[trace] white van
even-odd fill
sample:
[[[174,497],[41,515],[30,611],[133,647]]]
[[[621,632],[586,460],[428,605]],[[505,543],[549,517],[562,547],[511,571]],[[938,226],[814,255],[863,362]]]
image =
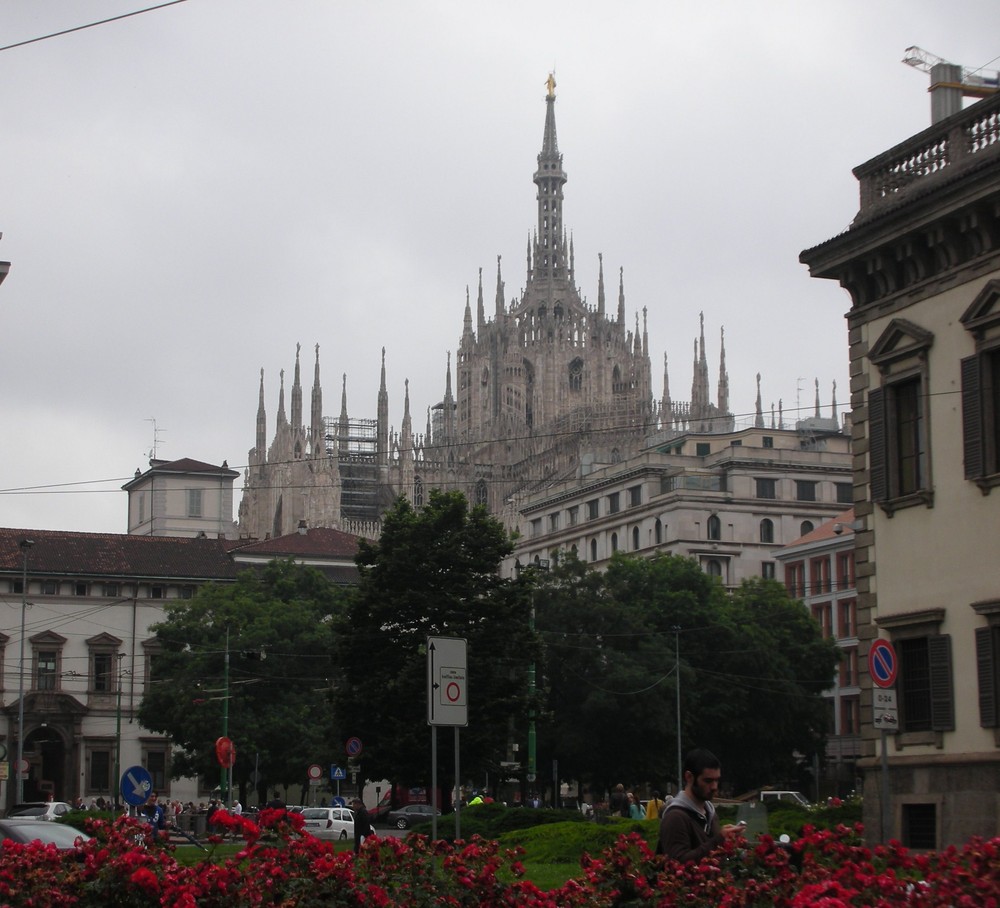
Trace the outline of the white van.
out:
[[[760,800],[764,803],[777,800],[790,802],[799,804],[803,806],[809,806],[810,802],[801,792],[788,790],[762,790],[760,793]]]

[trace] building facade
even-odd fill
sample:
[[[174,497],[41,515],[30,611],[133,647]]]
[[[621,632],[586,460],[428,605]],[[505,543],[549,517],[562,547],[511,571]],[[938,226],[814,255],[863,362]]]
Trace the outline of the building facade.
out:
[[[855,169],[862,203],[848,231],[800,254],[813,276],[837,281],[850,293],[849,331],[855,466],[856,550],[861,676],[865,825],[871,839],[899,838],[906,846],[934,848],[1000,832],[1000,562],[996,557],[996,530],[1000,521],[1000,102],[1000,94],[959,111]],[[872,727],[871,680],[865,669],[869,647],[875,638],[890,639],[898,655],[898,733],[888,737],[889,796],[887,829],[882,824],[879,733]]]
[[[576,282],[575,246],[565,224],[564,193],[567,177],[557,139],[554,80],[546,97],[543,139],[532,179],[535,187],[535,224],[526,249],[523,292],[510,295],[498,257],[492,303],[480,269],[475,300],[467,290],[455,364],[448,357],[442,398],[427,414],[425,429],[415,424],[406,383],[399,432],[391,432],[384,348],[376,417],[360,419],[349,414],[345,375],[338,416],[325,416],[317,346],[308,426],[304,418],[299,356],[297,351],[288,418],[282,372],[275,430],[269,443],[262,372],[254,447],[250,450],[239,514],[239,535],[261,538],[293,532],[299,520],[375,537],[382,512],[401,494],[420,506],[431,489],[459,490],[512,525],[514,518],[506,503],[517,493],[544,488],[576,473],[586,457],[602,463],[623,462],[646,448],[647,437],[657,432],[727,432],[733,430],[723,336],[720,340],[717,394],[710,393],[704,322],[695,341],[690,401],[672,399],[664,358],[662,395],[655,397],[645,310],[628,314],[623,271],[609,287],[600,255],[596,305],[588,302]]]
[[[821,787],[826,794],[846,797],[858,789],[856,762],[861,758],[859,649],[854,554],[855,537],[854,510],[850,508],[783,548],[776,555],[784,582],[791,596],[801,600],[819,626],[825,638],[834,640],[840,652],[840,662],[831,687],[824,694],[828,708],[827,740]]]
[[[519,535],[511,563],[532,564],[568,551],[597,568],[603,568],[616,551],[646,556],[661,552],[693,558],[729,588],[751,577],[776,578],[776,555],[782,548],[843,510],[852,492],[850,438],[838,429],[835,418],[803,421],[798,430],[756,427],[724,433],[670,433],[643,452],[622,461],[593,468],[583,475],[515,500]]]

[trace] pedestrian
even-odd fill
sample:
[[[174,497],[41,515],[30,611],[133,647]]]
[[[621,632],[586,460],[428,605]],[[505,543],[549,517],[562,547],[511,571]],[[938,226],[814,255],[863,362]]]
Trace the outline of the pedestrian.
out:
[[[633,792],[627,792],[627,796],[628,810],[627,808],[628,818],[635,820],[641,820],[646,817],[639,802],[639,800]]]
[[[166,815],[162,806],[158,802],[158,793],[154,790],[149,793],[146,803],[143,808],[143,816],[152,828],[154,837],[159,837],[160,834],[165,832],[167,827]]]
[[[374,834],[369,815],[365,806],[362,800],[358,798],[354,798],[352,802],[352,807],[354,815],[354,853],[357,854],[366,838]]]
[[[243,811],[242,805],[238,799],[235,799],[232,808],[232,812],[234,816],[241,816]]]
[[[645,819],[654,819],[659,818],[664,805],[664,803],[658,790],[653,790],[652,797],[647,803],[645,815]]]
[[[612,815],[626,817],[628,816],[628,803],[623,783],[618,783],[615,787],[609,799],[609,813]]]
[[[715,755],[704,749],[694,749],[686,755],[683,766],[684,789],[666,806],[661,820],[657,852],[680,862],[700,860],[728,840],[742,834],[743,827],[737,824],[721,827],[712,799],[717,794],[721,773],[721,763]]]

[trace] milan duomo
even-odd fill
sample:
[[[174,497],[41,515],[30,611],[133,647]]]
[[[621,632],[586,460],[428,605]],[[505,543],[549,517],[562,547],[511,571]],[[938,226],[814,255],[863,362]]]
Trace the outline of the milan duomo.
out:
[[[641,329],[637,312],[633,329],[628,328],[623,274],[618,274],[616,306],[607,309],[603,259],[600,263],[596,308],[586,302],[575,282],[574,246],[563,221],[564,187],[567,180],[557,142],[554,79],[549,78],[543,140],[533,181],[537,189],[537,225],[527,247],[524,295],[507,301],[499,257],[492,311],[487,314],[481,269],[474,313],[468,291],[453,380],[449,354],[443,399],[428,413],[424,432],[414,432],[407,382],[400,431],[390,433],[384,348],[376,419],[350,417],[344,375],[339,417],[324,417],[319,352],[316,346],[309,425],[304,425],[300,356],[296,353],[288,418],[282,372],[274,437],[268,447],[264,376],[261,371],[255,447],[250,450],[239,512],[239,535],[263,538],[294,532],[299,526],[331,527],[373,538],[378,532],[380,515],[401,494],[419,507],[430,489],[457,489],[498,516],[512,515],[516,498],[577,475],[583,463],[616,463],[642,450],[650,436],[684,431],[723,432],[732,430],[724,345],[721,350],[716,405],[710,399],[703,321],[694,349],[694,370],[690,402],[671,401],[665,355],[662,397],[654,399],[644,306]]]

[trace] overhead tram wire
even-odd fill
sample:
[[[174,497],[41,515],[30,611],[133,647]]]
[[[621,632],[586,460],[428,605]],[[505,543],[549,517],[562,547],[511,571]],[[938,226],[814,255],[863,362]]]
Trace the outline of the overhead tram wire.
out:
[[[143,14],[182,3],[187,0],[167,0],[169,1],[154,6],[126,13],[78,26],[73,27],[0,47],[0,52],[5,51],[91,28]]]

